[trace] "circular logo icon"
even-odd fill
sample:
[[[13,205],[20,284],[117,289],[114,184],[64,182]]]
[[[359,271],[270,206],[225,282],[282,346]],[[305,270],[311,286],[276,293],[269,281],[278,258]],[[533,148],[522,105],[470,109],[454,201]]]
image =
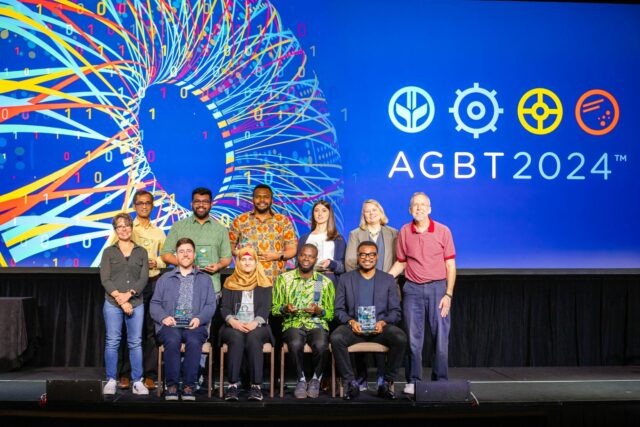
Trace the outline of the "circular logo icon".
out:
[[[435,111],[435,106],[432,97],[424,90],[418,87],[412,86],[407,86],[395,92],[389,103],[388,110],[389,116],[395,127],[404,132],[409,133],[417,133],[427,128],[431,123],[434,117]]]
[[[518,106],[518,117],[521,124],[525,129],[534,134],[541,135],[550,133],[558,127],[562,119],[563,111],[562,104],[556,93],[544,88],[534,88],[525,93],[520,100]],[[554,103],[550,107],[547,97]],[[529,122],[533,118],[534,126]]]
[[[480,135],[490,130],[493,132],[497,131],[496,125],[499,115],[504,113],[504,109],[499,106],[496,97],[497,93],[495,90],[489,91],[479,86],[479,83],[474,83],[473,87],[463,91],[459,90],[455,91],[457,96],[453,106],[449,108],[449,112],[452,113],[457,124],[456,129],[459,132],[463,130],[473,135],[474,139],[478,139]],[[490,106],[490,112],[484,105]],[[462,118],[464,113],[466,113],[466,117]]]
[[[620,113],[618,104],[615,98],[609,93],[603,90],[597,89],[593,89],[583,94],[576,103],[575,112],[576,119],[581,129],[589,134],[599,136],[607,134],[617,125]]]

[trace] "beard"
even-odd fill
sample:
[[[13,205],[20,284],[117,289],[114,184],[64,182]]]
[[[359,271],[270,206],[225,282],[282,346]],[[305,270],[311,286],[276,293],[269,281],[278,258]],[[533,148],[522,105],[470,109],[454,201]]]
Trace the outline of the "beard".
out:
[[[200,215],[197,210],[194,210],[193,212],[195,217],[196,217],[199,219],[205,219],[209,216],[210,210],[211,209],[204,211],[204,214]]]
[[[300,271],[301,272],[305,274],[310,272],[313,271],[314,267],[314,266],[312,263],[310,266],[306,267],[304,267],[300,264],[298,264],[298,268]]]
[[[367,273],[375,269],[376,267],[376,265],[374,264],[370,267],[364,267],[360,265],[359,266],[360,271],[364,273]]]
[[[257,213],[262,215],[263,214],[270,212],[271,206],[272,205],[270,205],[263,209],[258,208],[260,207],[254,206],[254,207]]]

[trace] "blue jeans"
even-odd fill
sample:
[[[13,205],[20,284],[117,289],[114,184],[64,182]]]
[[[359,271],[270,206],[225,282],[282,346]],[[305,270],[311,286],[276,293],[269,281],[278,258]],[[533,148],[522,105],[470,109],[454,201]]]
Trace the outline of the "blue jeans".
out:
[[[409,380],[413,383],[422,380],[422,353],[424,341],[424,328],[426,316],[430,326],[435,348],[435,352],[432,358],[432,380],[448,380],[448,341],[449,337],[451,313],[445,318],[441,316],[438,306],[446,291],[446,280],[435,281],[425,284],[417,284],[407,280],[403,288],[403,313],[409,341],[411,374]]]
[[[141,380],[143,375],[142,362],[142,328],[144,320],[144,307],[142,304],[134,308],[132,316],[126,315],[122,309],[105,301],[103,307],[103,313],[105,321],[106,330],[105,343],[105,360],[107,380],[117,378],[118,350],[121,339],[122,323],[126,323],[127,337],[130,363],[132,368],[132,380],[137,381]]]

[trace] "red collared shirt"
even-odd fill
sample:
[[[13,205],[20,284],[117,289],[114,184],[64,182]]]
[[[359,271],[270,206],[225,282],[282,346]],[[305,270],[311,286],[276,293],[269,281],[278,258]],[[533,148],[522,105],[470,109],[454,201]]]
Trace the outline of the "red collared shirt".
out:
[[[397,259],[401,262],[406,262],[405,275],[408,280],[417,283],[424,283],[446,278],[445,260],[455,259],[455,249],[451,232],[448,227],[429,218],[430,222],[426,231],[422,232],[417,231],[413,222],[404,225],[399,232],[397,242]]]

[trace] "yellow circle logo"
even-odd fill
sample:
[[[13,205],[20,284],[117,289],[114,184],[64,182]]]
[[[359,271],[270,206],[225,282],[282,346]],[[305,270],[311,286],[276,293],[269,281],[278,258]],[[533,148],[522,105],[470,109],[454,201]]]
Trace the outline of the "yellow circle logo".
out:
[[[534,134],[541,135],[550,133],[558,127],[562,119],[563,113],[562,103],[556,94],[548,89],[540,88],[534,88],[525,93],[520,100],[518,106],[518,117],[521,124],[525,129]],[[548,100],[552,101],[551,106]]]

